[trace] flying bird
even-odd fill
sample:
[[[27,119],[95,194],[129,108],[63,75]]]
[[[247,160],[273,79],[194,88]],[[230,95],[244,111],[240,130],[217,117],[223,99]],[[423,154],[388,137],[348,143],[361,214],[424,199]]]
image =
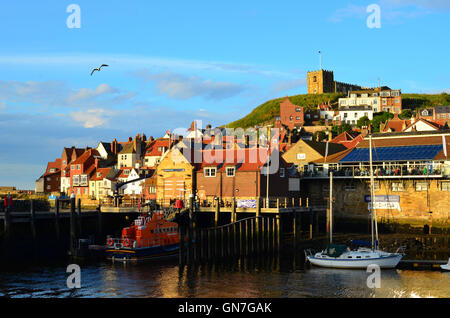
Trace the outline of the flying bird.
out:
[[[96,68],[94,68],[91,72],[91,77],[95,71],[100,71],[102,67],[106,67],[110,66],[106,64],[102,64],[100,67]]]

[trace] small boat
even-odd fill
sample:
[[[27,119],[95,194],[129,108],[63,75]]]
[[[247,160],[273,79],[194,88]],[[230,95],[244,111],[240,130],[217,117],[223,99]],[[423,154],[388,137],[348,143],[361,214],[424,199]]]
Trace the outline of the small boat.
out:
[[[351,249],[345,245],[340,245],[332,244],[332,201],[332,188],[333,173],[330,171],[330,197],[329,201],[330,207],[330,243],[324,251],[313,254],[311,250],[305,250],[305,256],[307,261],[314,265],[323,267],[356,269],[366,268],[370,265],[377,265],[381,268],[395,268],[401,260],[404,255],[405,247],[399,247],[395,253],[390,253],[379,249],[378,242],[378,235],[376,211],[374,203],[374,180],[372,162],[372,136],[370,133],[369,138],[370,174],[370,195],[371,199],[369,208],[371,219],[371,225],[372,243],[367,242],[366,246],[370,246],[370,248],[363,246],[355,249]]]
[[[164,214],[161,210],[148,214],[144,214],[138,217],[131,226],[123,229],[120,238],[116,238],[108,237],[105,251],[107,258],[113,261],[137,261],[176,256],[179,250],[180,240],[178,230],[178,224],[174,222],[170,222],[164,219]]]
[[[450,271],[450,259],[449,257],[448,263],[444,265],[440,265],[441,269]]]
[[[329,244],[324,251],[313,254],[310,250],[306,250],[305,252],[307,260],[313,265],[323,267],[346,269],[365,269],[370,265],[375,264],[382,268],[395,268],[398,264],[404,255],[402,251],[403,248],[400,248],[394,253],[385,252],[378,249],[373,249],[365,247],[359,247],[356,249],[351,249],[346,245]]]

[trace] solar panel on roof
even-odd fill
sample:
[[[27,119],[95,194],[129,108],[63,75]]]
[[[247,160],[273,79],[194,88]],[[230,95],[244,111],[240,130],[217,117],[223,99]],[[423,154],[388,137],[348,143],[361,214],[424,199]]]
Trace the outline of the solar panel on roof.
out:
[[[373,157],[373,161],[385,161],[418,160],[433,160],[442,149],[442,145],[421,145],[419,146],[406,146],[390,147],[374,148],[372,152]],[[343,162],[350,162],[369,161],[369,148],[355,148],[355,149],[339,161]]]

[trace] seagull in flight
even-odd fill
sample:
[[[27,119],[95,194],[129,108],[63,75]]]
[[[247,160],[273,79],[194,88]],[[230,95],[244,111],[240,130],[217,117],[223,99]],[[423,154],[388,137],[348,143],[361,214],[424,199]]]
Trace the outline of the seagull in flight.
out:
[[[100,71],[102,67],[106,67],[110,66],[106,64],[102,64],[100,67],[96,68],[94,68],[91,72],[91,77],[95,71]]]

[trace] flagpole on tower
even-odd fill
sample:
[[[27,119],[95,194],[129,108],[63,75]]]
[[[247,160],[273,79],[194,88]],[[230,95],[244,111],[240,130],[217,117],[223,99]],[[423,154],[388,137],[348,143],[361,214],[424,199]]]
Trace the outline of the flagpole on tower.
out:
[[[319,68],[321,71],[322,67],[322,56],[321,51],[317,52],[319,53],[319,59],[320,63],[319,65],[320,67]]]

